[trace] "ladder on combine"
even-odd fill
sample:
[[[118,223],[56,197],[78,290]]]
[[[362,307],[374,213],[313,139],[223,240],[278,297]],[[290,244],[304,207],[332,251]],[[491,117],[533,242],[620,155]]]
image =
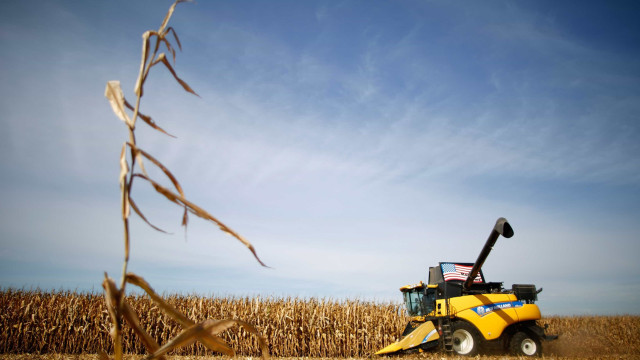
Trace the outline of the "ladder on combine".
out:
[[[449,301],[448,298],[445,301],[446,312],[446,316],[442,317],[440,325],[442,330],[442,336],[444,348],[447,352],[453,352],[453,333]]]

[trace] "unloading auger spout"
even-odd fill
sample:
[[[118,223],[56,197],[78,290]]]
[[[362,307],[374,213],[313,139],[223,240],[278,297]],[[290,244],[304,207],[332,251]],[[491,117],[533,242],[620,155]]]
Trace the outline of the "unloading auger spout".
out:
[[[506,238],[511,238],[514,234],[513,229],[505,218],[501,217],[497,221],[477,259],[474,264],[466,280],[463,284],[463,291],[468,291],[479,272],[500,235]]]

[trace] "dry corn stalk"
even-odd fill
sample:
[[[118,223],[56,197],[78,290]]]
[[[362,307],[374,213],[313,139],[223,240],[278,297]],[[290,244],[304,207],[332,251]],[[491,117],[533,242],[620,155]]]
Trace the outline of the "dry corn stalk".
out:
[[[407,322],[401,303],[375,303],[358,300],[303,299],[264,297],[203,297],[193,294],[167,294],[162,297],[165,301],[197,323],[210,318],[221,319],[231,317],[250,320],[268,342],[271,356],[281,358],[314,358],[321,359],[371,358],[371,354],[398,339]],[[0,289],[0,330],[0,353],[13,360],[38,358],[49,359],[86,358],[102,349],[112,352],[113,343],[108,334],[109,317],[102,294],[55,291]],[[620,315],[616,316],[599,316],[543,317],[542,322],[549,325],[549,332],[562,335],[557,341],[542,344],[547,358],[578,359],[637,359],[640,352],[640,315]],[[170,317],[147,295],[127,294],[126,301],[139,317],[141,326],[159,343],[163,344],[183,331],[185,327]],[[261,352],[257,338],[244,331],[227,331],[219,335],[242,358],[258,356]],[[211,354],[203,344],[199,343],[176,350],[172,355],[180,355],[190,359]],[[139,359],[135,354],[149,353],[142,341],[123,341],[123,353],[132,354],[126,358]],[[138,337],[132,328],[125,326],[123,333],[124,340]],[[495,356],[482,359],[515,359],[515,357]],[[423,356],[421,360],[432,358]],[[24,354],[19,356],[7,354]]]
[[[167,352],[200,341],[208,350],[234,356],[235,352],[217,335],[232,326],[238,325],[248,332],[257,336],[263,357],[268,357],[267,345],[256,329],[249,323],[239,320],[217,320],[209,319],[196,323],[188,318],[161,298],[142,277],[127,272],[130,253],[130,242],[129,221],[131,209],[144,221],[156,230],[163,231],[149,222],[132,198],[132,190],[134,179],[140,179],[149,183],[156,191],[167,199],[183,208],[182,226],[187,226],[189,213],[212,222],[225,232],[236,238],[248,248],[260,264],[265,266],[259,258],[252,244],[216,218],[186,198],[183,190],[176,178],[161,162],[136,144],[135,129],[137,118],[141,119],[152,128],[167,135],[172,136],[153,121],[151,117],[140,112],[141,99],[145,82],[152,68],[161,63],[173,76],[185,91],[197,95],[189,85],[179,77],[164,52],[160,52],[162,45],[170,54],[175,65],[176,50],[168,37],[170,34],[180,50],[181,44],[176,32],[168,24],[177,4],[185,0],[177,0],[169,9],[158,31],[146,31],[143,35],[143,43],[140,69],[134,90],[136,97],[135,106],[126,100],[119,81],[108,81],[105,91],[105,95],[117,117],[124,122],[128,129],[129,140],[123,144],[120,157],[120,167],[121,209],[124,228],[124,260],[121,279],[119,286],[106,274],[103,282],[104,294],[111,325],[110,334],[114,343],[114,355],[116,360],[121,360],[123,355],[122,334],[123,322],[131,327],[149,354],[145,359],[163,358]],[[184,330],[161,346],[141,327],[139,318],[125,299],[127,283],[142,288],[149,296],[169,317],[178,322]],[[164,187],[150,177],[144,167],[145,160],[160,170],[170,181],[173,188]],[[103,359],[109,359],[103,351],[99,356]],[[137,163],[141,171],[134,170]]]

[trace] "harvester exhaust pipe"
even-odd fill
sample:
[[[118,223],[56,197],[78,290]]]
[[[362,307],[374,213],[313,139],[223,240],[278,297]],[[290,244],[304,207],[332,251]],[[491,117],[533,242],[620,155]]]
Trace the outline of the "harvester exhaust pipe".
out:
[[[473,282],[480,270],[498,238],[501,235],[506,238],[510,238],[514,235],[514,231],[506,219],[501,217],[497,221],[482,250],[472,268],[467,278],[463,284],[463,290],[466,291],[470,288]]]

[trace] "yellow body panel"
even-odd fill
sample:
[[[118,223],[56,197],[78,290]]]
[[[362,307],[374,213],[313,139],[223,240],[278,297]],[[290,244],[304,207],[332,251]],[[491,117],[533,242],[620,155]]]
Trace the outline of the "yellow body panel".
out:
[[[519,322],[520,321],[537,320],[541,319],[541,314],[539,309],[537,305],[533,304],[524,304],[523,307],[518,309]]]
[[[404,291],[413,289],[421,287],[424,287],[425,285],[421,280],[419,283],[415,284],[406,285],[400,288],[400,291]]]
[[[435,328],[434,324],[429,320],[421,325],[401,340],[390,345],[375,353],[378,355],[392,353],[401,350],[407,350],[428,342],[437,340],[439,339],[439,335]]]
[[[505,328],[514,323],[529,320],[536,320],[540,319],[540,312],[536,304],[526,304],[517,300],[516,296],[512,294],[483,294],[481,295],[469,295],[449,299],[452,315],[457,318],[463,319],[474,325],[478,329],[485,339],[490,340],[496,339],[501,336]],[[444,300],[439,300],[443,305],[437,310],[439,315],[444,315]]]

